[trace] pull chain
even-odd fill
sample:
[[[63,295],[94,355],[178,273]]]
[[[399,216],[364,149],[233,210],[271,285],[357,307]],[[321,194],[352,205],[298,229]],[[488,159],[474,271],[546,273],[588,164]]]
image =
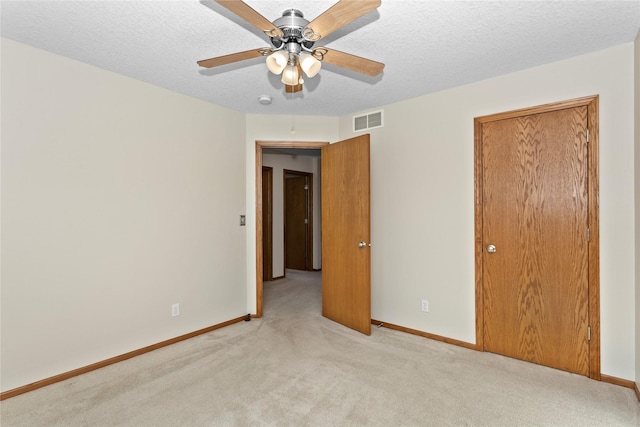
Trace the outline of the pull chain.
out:
[[[292,105],[291,126],[290,132],[292,136],[293,135],[295,134],[295,104],[294,106],[295,98],[295,94],[292,90],[292,100],[291,98]]]

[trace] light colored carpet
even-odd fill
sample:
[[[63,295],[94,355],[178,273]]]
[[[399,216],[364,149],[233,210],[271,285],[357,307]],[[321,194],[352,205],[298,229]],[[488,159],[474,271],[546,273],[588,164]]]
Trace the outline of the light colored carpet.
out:
[[[478,352],[383,328],[375,328],[369,338],[321,317],[320,273],[287,271],[288,278],[265,284],[264,318],[240,323],[2,402],[0,415],[2,427],[23,426],[362,426],[636,426],[640,425],[640,405],[632,390],[595,381],[579,376],[487,353]]]

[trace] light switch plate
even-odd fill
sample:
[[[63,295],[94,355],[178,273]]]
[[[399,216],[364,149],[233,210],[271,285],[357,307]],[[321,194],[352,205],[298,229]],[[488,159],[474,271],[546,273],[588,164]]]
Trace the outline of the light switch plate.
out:
[[[240,215],[240,226],[245,226],[246,224],[246,216],[244,215]]]

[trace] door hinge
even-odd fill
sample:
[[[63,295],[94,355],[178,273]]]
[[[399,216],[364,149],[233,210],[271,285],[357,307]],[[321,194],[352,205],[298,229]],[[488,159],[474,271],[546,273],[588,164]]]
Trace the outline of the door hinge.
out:
[[[592,340],[591,339],[591,329],[592,328],[588,327],[588,341]]]
[[[309,190],[309,189],[308,185],[305,185],[304,188],[304,190]]]
[[[590,239],[590,228],[587,228],[587,240],[589,243]]]
[[[588,144],[590,141],[590,132],[588,128],[586,131],[586,140]]]
[[[308,219],[304,219],[304,224],[308,224]]]

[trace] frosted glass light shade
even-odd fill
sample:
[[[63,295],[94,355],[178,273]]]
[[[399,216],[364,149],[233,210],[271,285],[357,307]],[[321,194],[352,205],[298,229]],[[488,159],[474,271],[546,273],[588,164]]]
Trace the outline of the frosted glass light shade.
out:
[[[321,62],[308,53],[304,52],[300,54],[300,65],[307,77],[311,78],[318,74],[321,68]]]
[[[276,51],[267,57],[266,64],[269,70],[270,71],[278,76],[281,73],[287,64],[288,60],[288,54],[283,51]]]
[[[288,65],[284,70],[282,74],[282,78],[281,80],[285,85],[294,86],[298,85],[300,76],[299,75],[297,66],[292,66]]]

